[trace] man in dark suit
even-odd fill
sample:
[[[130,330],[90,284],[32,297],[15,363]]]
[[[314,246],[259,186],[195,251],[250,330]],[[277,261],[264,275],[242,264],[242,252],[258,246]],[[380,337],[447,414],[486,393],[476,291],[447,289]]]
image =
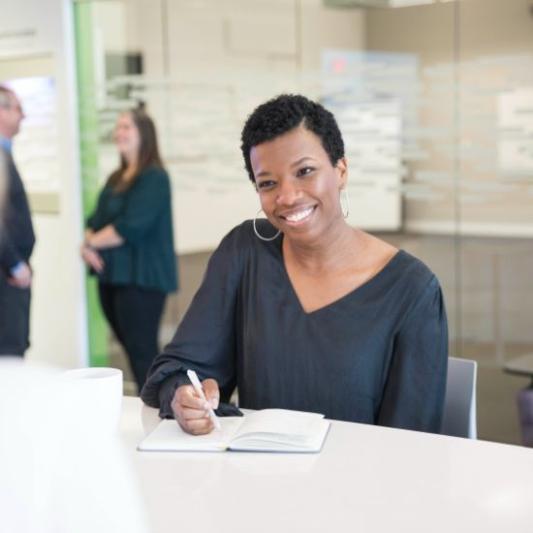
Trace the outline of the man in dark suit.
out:
[[[24,116],[21,104],[15,93],[7,87],[0,85],[0,154],[4,162],[4,182],[0,188],[3,192],[0,202],[0,355],[22,356],[29,345],[29,319],[32,273],[29,263],[35,240],[28,202],[23,184],[12,157],[12,139],[19,132],[20,124]]]

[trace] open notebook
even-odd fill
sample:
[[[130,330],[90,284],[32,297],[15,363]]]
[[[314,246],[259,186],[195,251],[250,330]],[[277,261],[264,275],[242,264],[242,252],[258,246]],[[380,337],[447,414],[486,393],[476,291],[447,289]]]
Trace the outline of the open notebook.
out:
[[[159,424],[138,446],[139,451],[223,451],[227,450],[273,452],[319,452],[326,436],[330,423],[319,414],[277,409],[267,409],[248,413],[243,417],[220,417],[221,429],[212,431],[209,435],[195,436],[185,433],[174,420],[162,420]]]

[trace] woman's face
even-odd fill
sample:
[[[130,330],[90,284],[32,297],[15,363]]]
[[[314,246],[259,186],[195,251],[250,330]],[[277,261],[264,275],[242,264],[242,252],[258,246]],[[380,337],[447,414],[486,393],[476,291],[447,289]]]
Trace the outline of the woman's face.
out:
[[[140,145],[140,136],[138,128],[136,126],[130,113],[124,113],[119,116],[114,131],[114,139],[119,153],[129,161],[136,160],[139,153]]]
[[[269,220],[291,240],[310,243],[327,236],[329,231],[334,230],[343,220],[339,197],[347,178],[347,169],[344,157],[334,167],[316,134],[301,126],[272,140],[253,147],[250,152],[250,159],[262,208]]]

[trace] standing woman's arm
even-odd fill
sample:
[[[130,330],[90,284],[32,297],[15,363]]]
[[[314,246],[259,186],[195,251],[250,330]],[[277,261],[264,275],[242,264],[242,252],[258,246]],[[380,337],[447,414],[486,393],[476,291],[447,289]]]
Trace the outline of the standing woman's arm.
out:
[[[103,271],[105,265],[100,255],[95,248],[95,246],[90,245],[90,241],[95,234],[95,229],[102,223],[101,220],[103,216],[105,216],[104,198],[106,194],[106,187],[99,193],[98,201],[94,211],[91,216],[87,219],[86,228],[84,235],[84,240],[80,248],[80,255],[88,267],[92,268],[95,272],[100,273]]]
[[[87,231],[86,233],[85,240],[86,244],[92,248],[101,249],[115,247],[122,245],[124,243],[124,239],[117,232],[113,224],[109,224],[97,232]]]
[[[142,241],[146,234],[153,226],[162,209],[169,203],[170,195],[170,185],[168,176],[163,169],[149,169],[141,173],[126,194],[125,207],[118,217],[101,229],[89,235],[87,242],[92,248],[101,249],[120,246],[126,242],[135,243]]]
[[[436,433],[440,433],[446,386],[448,351],[448,334],[446,314],[441,289],[437,279],[433,276],[412,308],[408,310],[407,315],[394,341],[392,358],[376,422],[381,425]]]

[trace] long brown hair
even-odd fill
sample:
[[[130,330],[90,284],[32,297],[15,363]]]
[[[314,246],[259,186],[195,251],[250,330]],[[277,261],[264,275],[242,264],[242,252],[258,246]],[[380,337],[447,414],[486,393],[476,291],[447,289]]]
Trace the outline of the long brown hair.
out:
[[[160,168],[164,168],[159,151],[155,125],[151,117],[147,114],[143,106],[127,112],[131,117],[139,132],[140,142],[136,171],[134,176],[129,180],[123,180],[123,174],[127,167],[127,161],[121,154],[119,168],[114,171],[110,176],[108,180],[108,185],[112,187],[115,191],[124,191],[131,187],[138,176],[148,167],[152,166]]]

